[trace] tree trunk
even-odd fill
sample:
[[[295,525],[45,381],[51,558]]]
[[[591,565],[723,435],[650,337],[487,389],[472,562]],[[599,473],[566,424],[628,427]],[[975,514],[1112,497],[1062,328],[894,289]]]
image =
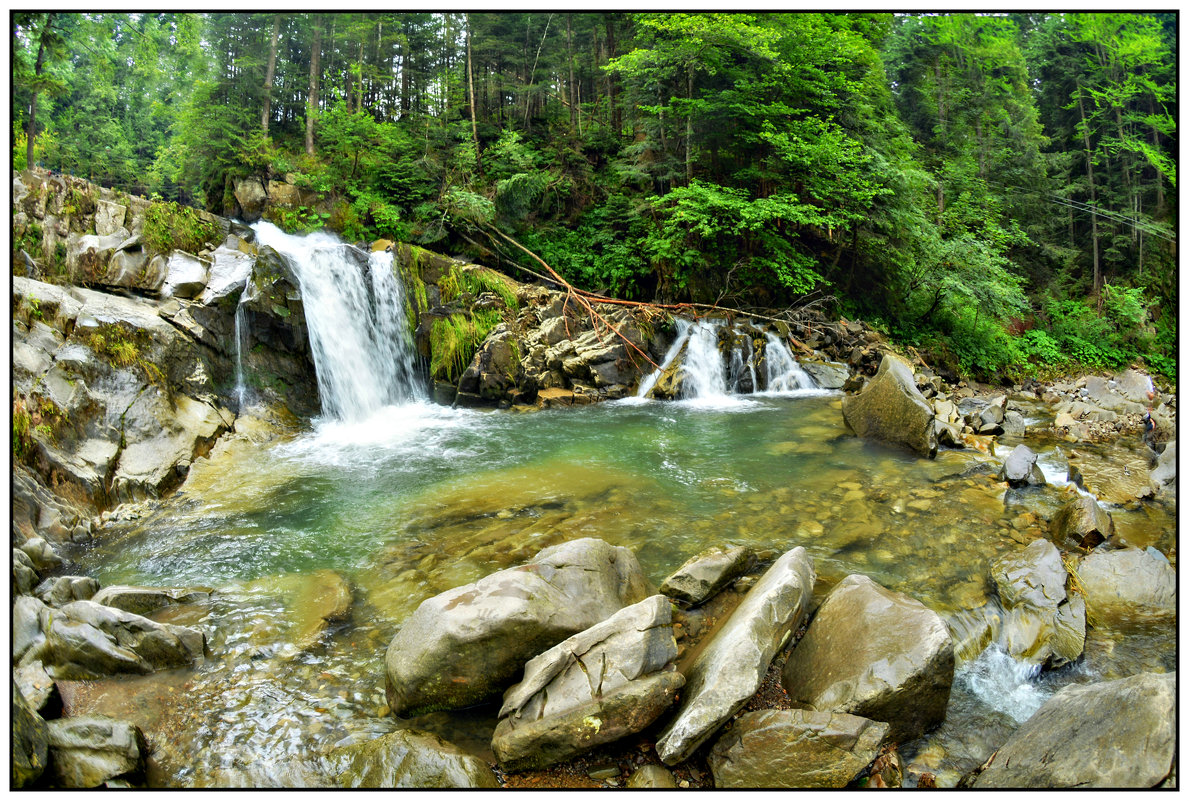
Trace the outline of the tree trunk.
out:
[[[1087,175],[1091,199],[1092,211],[1093,275],[1093,296],[1100,299],[1100,272],[1098,230],[1097,221],[1097,202],[1092,161],[1092,153],[1085,113],[1082,87],[1079,80],[1078,85],[1078,104],[1081,117],[1084,146],[1085,150]]]
[[[574,133],[576,125],[576,114],[577,102],[576,98],[574,64],[572,44],[572,14],[566,14],[566,37],[568,68],[568,80],[567,91],[569,103],[570,119],[570,133]]]
[[[480,147],[477,131],[476,100],[474,88],[472,56],[471,31],[469,12],[465,15],[466,29],[466,41],[467,75],[472,133],[476,160],[476,170],[481,176],[482,172],[480,157]]]
[[[400,109],[402,118],[409,113],[411,102],[411,90],[410,45],[409,40],[410,26],[407,21],[404,25],[401,47],[401,90]]]
[[[305,148],[308,155],[314,155],[314,119],[318,109],[318,86],[322,31],[320,19],[315,14],[314,19],[314,37],[311,50],[311,58],[309,78],[309,88],[306,119],[305,142]]]
[[[34,145],[36,133],[36,118],[38,102],[38,84],[44,68],[45,54],[46,49],[45,40],[55,14],[51,11],[46,17],[39,39],[38,51],[34,70],[35,80],[32,88],[27,129],[27,141],[26,166],[30,169],[34,167]]]
[[[622,134],[622,112],[617,101],[618,92],[617,79],[607,72],[607,88],[609,104],[611,112],[611,123],[616,135]],[[616,57],[616,44],[614,15],[609,13],[605,17],[606,39],[606,54],[608,62]]]
[[[688,104],[686,117],[685,148],[685,174],[687,187],[692,181],[693,173],[692,156],[693,122],[692,94],[693,90],[693,67],[691,63],[687,67],[686,83]]]
[[[270,46],[264,85],[263,109],[261,119],[262,132],[267,138],[269,131],[269,125],[271,114],[271,94],[275,72],[276,58],[280,24],[280,14],[275,14],[270,40]]]

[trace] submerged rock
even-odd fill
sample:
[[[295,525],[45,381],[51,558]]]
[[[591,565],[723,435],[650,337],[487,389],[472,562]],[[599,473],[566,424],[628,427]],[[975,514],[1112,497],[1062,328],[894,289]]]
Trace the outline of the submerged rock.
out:
[[[323,569],[305,573],[294,573],[265,577],[252,582],[244,588],[247,592],[276,596],[281,599],[289,625],[282,636],[294,647],[303,651],[313,649],[320,641],[323,634],[331,624],[348,620],[351,614],[353,593],[350,583],[338,572],[330,569]]]
[[[529,658],[648,596],[648,584],[634,555],[626,548],[612,546],[600,540],[585,538],[544,549],[528,564],[494,573],[474,583],[442,593],[423,602],[405,622],[388,647],[385,662],[389,705],[395,715],[410,716],[440,709],[458,708],[475,703],[506,687]]]
[[[1077,574],[1089,605],[1094,614],[1141,614],[1170,615],[1176,612],[1177,590],[1176,571],[1164,556],[1149,549],[1128,548],[1116,551],[1097,551],[1082,558],[1077,568]]]
[[[896,357],[885,354],[876,375],[858,394],[846,396],[842,402],[843,415],[847,423],[860,437],[871,438],[907,447],[920,455],[932,458],[936,455],[938,445],[932,408],[917,388],[911,369]]]
[[[720,591],[747,570],[755,559],[752,550],[745,546],[728,547],[714,546],[689,559],[663,582],[660,588],[661,593],[691,605],[701,604]]]
[[[1176,754],[1176,674],[1143,673],[1132,677],[1088,685],[1068,685],[1054,695],[995,753],[988,767],[974,780],[974,788],[1063,788],[1072,787],[1145,788],[1157,786],[1170,774]]]
[[[143,777],[147,748],[144,736],[140,729],[127,722],[96,716],[57,719],[48,723],[52,781],[59,787],[73,789],[97,787],[118,777],[136,781]]]
[[[853,574],[842,580],[826,597],[801,641],[794,648],[782,671],[782,683],[793,701],[819,711],[843,712],[890,723],[889,736],[900,743],[915,738],[944,719],[954,674],[954,645],[943,618],[910,596],[888,590],[863,575]]]
[[[1115,531],[1115,524],[1110,515],[1101,508],[1094,497],[1080,496],[1066,503],[1052,519],[1050,526],[1051,536],[1056,543],[1067,547],[1092,549],[1111,537]]]
[[[708,757],[716,788],[841,788],[848,784],[876,758],[888,732],[888,724],[848,714],[792,709],[754,711],[741,716],[713,747]]]
[[[112,585],[99,590],[90,600],[135,614],[144,616],[170,604],[184,604],[200,602],[209,599],[211,590],[206,588],[179,588]]]
[[[687,758],[754,695],[778,649],[799,625],[805,616],[816,576],[812,559],[802,546],[785,553],[767,570],[736,609],[685,671],[687,682],[680,710],[658,738],[656,752],[666,764],[672,765]]]
[[[671,668],[677,653],[668,598],[656,594],[619,612],[533,658],[525,666],[523,680],[506,692],[491,747],[505,771],[544,767],[567,759],[646,728],[669,705],[686,680]]]
[[[1076,660],[1083,651],[1085,636],[1085,601],[1079,596],[1070,596],[1066,589],[1068,575],[1057,548],[1048,540],[1038,539],[1019,552],[1003,556],[993,564],[991,572],[1006,614],[1002,624],[1002,632],[1007,652],[1016,660],[1059,666]]]
[[[416,730],[401,730],[369,741],[336,749],[327,757],[340,787],[349,788],[403,788],[412,789],[449,788],[461,789],[476,788],[499,788],[499,782],[487,764],[434,734]]]

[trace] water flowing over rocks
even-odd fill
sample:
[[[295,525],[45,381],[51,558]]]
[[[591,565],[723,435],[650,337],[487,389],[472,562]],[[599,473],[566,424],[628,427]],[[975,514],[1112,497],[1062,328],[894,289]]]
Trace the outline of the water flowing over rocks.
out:
[[[858,394],[846,396],[843,400],[843,416],[857,435],[906,446],[920,455],[931,458],[936,455],[938,445],[934,421],[934,411],[916,387],[911,369],[895,356],[885,355],[875,376]]]
[[[816,576],[812,559],[802,546],[785,553],[773,563],[747,594],[742,602],[683,672],[687,678],[681,704],[674,718],[659,736],[656,746],[657,753],[666,764],[673,765],[686,759],[724,723],[742,707],[758,688],[776,652],[798,627],[805,616]]]
[[[1082,558],[1077,567],[1077,576],[1086,595],[1086,601],[1095,615],[1114,615],[1133,616],[1138,614],[1173,615],[1176,610],[1177,588],[1176,572],[1166,557],[1152,549],[1127,548],[1115,551],[1096,551]]]
[[[973,781],[974,788],[1062,788],[1083,787],[1120,788],[1149,788],[1160,784],[1171,772],[1176,752],[1176,673],[1159,675],[1146,673],[1127,678],[1088,685],[1069,685],[1054,695],[995,753],[986,769]]]
[[[749,712],[739,718],[711,749],[708,759],[717,788],[844,788],[872,763],[886,739],[889,725],[849,714],[792,709]]]
[[[940,616],[911,597],[885,589],[864,575],[849,575],[830,592],[786,662],[782,674],[782,682],[793,702],[821,712],[842,712],[890,723],[889,737],[902,743],[918,736],[944,719],[954,673],[954,647],[948,628]]]
[[[647,582],[632,551],[587,537],[544,549],[528,564],[493,573],[475,583],[447,591],[422,603],[391,641],[385,658],[388,701],[394,714],[407,717],[429,711],[467,706],[505,688],[529,658],[649,596]]]
[[[686,679],[672,668],[678,650],[673,631],[670,602],[664,595],[655,595],[619,611],[607,619],[536,656],[525,665],[523,680],[506,692],[491,747],[502,767],[509,771],[543,767],[567,759],[636,732],[651,724],[671,703]]]
[[[189,604],[207,600],[210,596],[211,590],[207,588],[177,588],[110,585],[97,591],[91,599],[95,602],[131,613],[144,616],[171,604]]]
[[[1056,547],[1049,540],[1038,539],[1019,552],[1003,556],[992,565],[991,575],[1006,613],[1002,625],[1002,635],[1007,651],[1013,658],[1037,664],[1059,666],[1075,660],[1081,655],[1084,646],[1086,623],[1086,602],[1084,597],[1067,593],[1068,574]]]
[[[432,733],[410,729],[397,731],[366,742],[335,749],[327,758],[338,785],[345,788],[395,788],[408,789],[451,788],[455,789],[498,788],[499,783],[491,769],[481,760]]]
[[[71,789],[94,788],[114,779],[137,781],[143,779],[147,749],[144,736],[140,729],[126,722],[100,717],[76,717],[49,721],[48,734],[50,757],[50,771],[57,786]]]
[[[715,546],[694,556],[663,581],[660,590],[663,594],[690,605],[700,605],[748,570],[754,561],[754,553],[746,546],[727,547]]]

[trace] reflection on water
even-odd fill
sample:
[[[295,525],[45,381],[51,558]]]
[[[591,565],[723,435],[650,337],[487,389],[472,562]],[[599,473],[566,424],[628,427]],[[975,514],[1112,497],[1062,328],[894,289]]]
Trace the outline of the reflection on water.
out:
[[[927,461],[850,436],[842,420],[837,394],[805,393],[794,396],[755,396],[717,408],[633,401],[527,415],[454,410],[424,404],[385,408],[364,423],[319,423],[312,432],[273,446],[227,445],[194,465],[184,490],[134,527],[109,534],[85,559],[84,570],[105,584],[202,585],[219,588],[207,609],[172,610],[209,634],[212,658],[181,681],[171,675],[87,683],[76,702],[103,709],[170,691],[170,714],[141,722],[156,747],[162,782],[175,786],[320,784],[320,754],[406,725],[387,714],[383,696],[383,651],[402,620],[425,598],[527,559],[548,545],[589,535],[631,548],[654,583],[711,544],[748,544],[773,556],[799,544],[810,550],[825,587],[856,571],[917,598],[950,619],[988,605],[990,562],[1044,534],[1044,520],[1072,490],[1055,487],[1010,496],[993,475],[970,469],[993,458],[970,451],[945,451]],[[1045,678],[1017,676],[990,651],[959,668],[949,722],[911,751],[921,765],[932,759],[949,771],[970,761],[1057,687],[1039,689]],[[254,579],[334,570],[354,588],[350,620],[331,625],[314,645],[287,640],[296,614],[293,597],[242,591]],[[1092,633],[1083,665],[1063,671],[1057,682],[1092,680],[1142,665],[1167,665],[1176,648],[1171,638],[1117,632]],[[1174,528],[1167,511],[1142,508],[1116,514],[1139,539],[1170,552]],[[423,722],[448,737],[453,725],[461,742],[484,743],[483,714],[461,727],[462,713]]]

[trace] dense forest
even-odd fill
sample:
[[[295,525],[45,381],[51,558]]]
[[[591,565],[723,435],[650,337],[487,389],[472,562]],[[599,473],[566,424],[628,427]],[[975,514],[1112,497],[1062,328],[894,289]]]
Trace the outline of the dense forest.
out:
[[[1119,367],[1137,360],[1175,379],[1176,307],[1176,13],[1151,14],[529,13],[13,13],[13,157],[17,170],[33,163],[121,189],[226,212],[235,182],[251,174],[284,178],[330,197],[327,207],[299,209],[278,222],[293,231],[329,226],[353,241],[383,236],[473,257],[510,271],[524,257],[495,232],[514,237],[577,285],[631,299],[711,302],[742,308],[827,303],[835,313],[860,316],[961,374],[1018,379],[1033,373]]]

